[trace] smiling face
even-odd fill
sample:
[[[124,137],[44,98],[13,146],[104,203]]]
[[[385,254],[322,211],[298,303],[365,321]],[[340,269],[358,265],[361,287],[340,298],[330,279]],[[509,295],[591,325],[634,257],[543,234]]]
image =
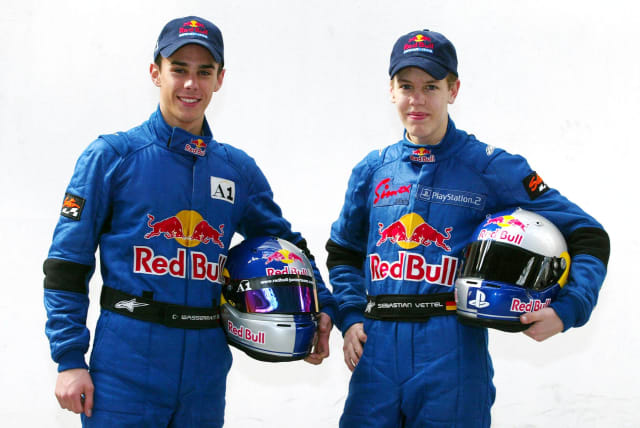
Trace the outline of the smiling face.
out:
[[[396,106],[402,122],[407,132],[407,139],[416,144],[425,145],[434,145],[439,143],[445,135],[448,122],[448,104],[453,104],[458,93],[460,81],[456,80],[454,84],[448,84],[447,79],[437,80],[427,73],[417,67],[407,67],[398,72],[391,81],[391,100]]]
[[[160,110],[166,122],[173,127],[179,127],[193,134],[197,135],[201,133],[205,112],[214,92],[218,91],[222,84],[224,76],[224,70],[219,70],[219,64],[215,62],[209,51],[203,47],[195,44],[188,44],[178,50],[168,58],[161,58],[160,66],[153,64],[149,67],[152,80],[160,89]]]

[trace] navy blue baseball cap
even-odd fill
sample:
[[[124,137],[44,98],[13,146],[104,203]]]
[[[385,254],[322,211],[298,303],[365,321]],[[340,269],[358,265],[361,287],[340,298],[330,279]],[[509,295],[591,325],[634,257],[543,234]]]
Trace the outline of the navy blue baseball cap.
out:
[[[214,59],[222,68],[224,65],[224,50],[222,34],[218,27],[209,21],[196,16],[186,16],[188,17],[174,19],[167,23],[162,30],[158,38],[154,52],[154,61],[160,55],[166,58],[171,56],[177,50],[187,44],[197,44],[202,46],[209,50]]]
[[[403,68],[410,67],[418,67],[438,80],[444,79],[450,71],[458,77],[457,68],[457,57],[455,49],[452,43],[443,35],[433,31],[423,30],[421,31],[414,31],[402,36],[396,41],[391,54],[389,72],[391,79],[399,71]]]

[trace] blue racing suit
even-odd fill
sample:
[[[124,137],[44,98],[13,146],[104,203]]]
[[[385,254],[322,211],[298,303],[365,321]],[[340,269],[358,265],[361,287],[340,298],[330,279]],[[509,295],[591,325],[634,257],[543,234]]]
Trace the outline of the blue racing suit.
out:
[[[491,213],[518,206],[541,214],[557,225],[566,237],[572,259],[569,281],[552,305],[566,328],[583,325],[589,318],[605,276],[609,252],[608,236],[599,223],[555,190],[548,187],[523,158],[479,142],[475,137],[457,129],[450,118],[446,134],[439,144],[432,146],[415,145],[406,139],[379,151],[372,152],[353,169],[340,217],[332,224],[327,260],[333,292],[339,306],[338,326],[344,334],[353,323],[363,322],[367,339],[362,356],[353,373],[340,425],[344,427],[489,427],[490,409],[494,401],[493,368],[488,349],[487,329],[460,324],[455,315],[433,316],[423,323],[364,318],[368,296],[396,294],[417,295],[452,292],[463,249],[477,226]]]
[[[168,304],[217,310],[221,293],[222,274],[232,236],[237,232],[247,238],[259,236],[277,236],[296,244],[308,252],[300,234],[293,232],[276,204],[266,179],[252,158],[240,150],[214,140],[205,119],[202,137],[167,125],[159,108],[143,124],[126,132],[101,136],[90,145],[80,157],[65,196],[61,213],[45,265],[44,301],[48,317],[46,332],[50,342],[52,356],[60,371],[87,367],[84,356],[89,346],[89,331],[85,324],[89,304],[88,283],[95,266],[95,252],[99,246],[101,275],[106,288]],[[223,425],[226,381],[232,358],[222,328],[183,328],[131,318],[146,305],[133,297],[116,303],[125,315],[103,308],[97,323],[89,368],[95,388],[93,416],[82,420],[85,426],[216,427]],[[335,302],[313,263],[321,309],[333,319],[336,311]]]

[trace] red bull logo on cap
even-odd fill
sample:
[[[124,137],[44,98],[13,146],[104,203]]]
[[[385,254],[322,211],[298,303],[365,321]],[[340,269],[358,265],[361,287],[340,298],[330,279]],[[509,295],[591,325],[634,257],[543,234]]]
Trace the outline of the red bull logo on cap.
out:
[[[205,26],[205,25],[201,23],[196,20],[191,20],[186,22],[185,22],[179,30],[179,36],[181,37],[187,35],[196,35],[201,36],[207,38],[208,36],[208,31]]]
[[[415,36],[410,38],[404,46],[404,54],[411,52],[416,51],[425,51],[431,53],[433,52],[434,45],[429,37],[422,34],[418,34]]]
[[[451,249],[446,243],[451,237],[452,226],[445,228],[444,234],[439,232],[425,221],[418,213],[411,213],[402,217],[398,220],[385,227],[383,223],[378,223],[380,238],[376,244],[377,247],[388,241],[391,243],[396,244],[405,249],[412,249],[421,245],[426,246],[433,244],[450,253]]]

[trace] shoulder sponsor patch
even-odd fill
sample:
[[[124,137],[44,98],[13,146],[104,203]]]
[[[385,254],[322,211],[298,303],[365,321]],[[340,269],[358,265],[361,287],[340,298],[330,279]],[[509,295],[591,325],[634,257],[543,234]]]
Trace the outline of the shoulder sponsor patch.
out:
[[[533,200],[537,198],[550,189],[544,182],[540,176],[534,171],[532,173],[525,177],[522,181],[525,189],[531,200]]]
[[[216,177],[211,176],[211,198],[216,199],[222,200],[229,203],[234,204],[235,202],[235,183],[232,181],[227,179]]]
[[[418,188],[417,199],[422,201],[436,203],[466,207],[480,210],[484,209],[486,201],[486,195],[464,191],[451,189],[444,189],[428,187],[420,185]]]
[[[81,215],[83,208],[85,204],[85,199],[75,195],[66,192],[65,196],[60,214],[65,217],[69,218],[76,221],[80,220]]]
[[[412,184],[402,185],[393,184],[390,178],[383,178],[376,186],[374,190],[374,195],[373,206],[380,206],[403,205],[408,205]]]

